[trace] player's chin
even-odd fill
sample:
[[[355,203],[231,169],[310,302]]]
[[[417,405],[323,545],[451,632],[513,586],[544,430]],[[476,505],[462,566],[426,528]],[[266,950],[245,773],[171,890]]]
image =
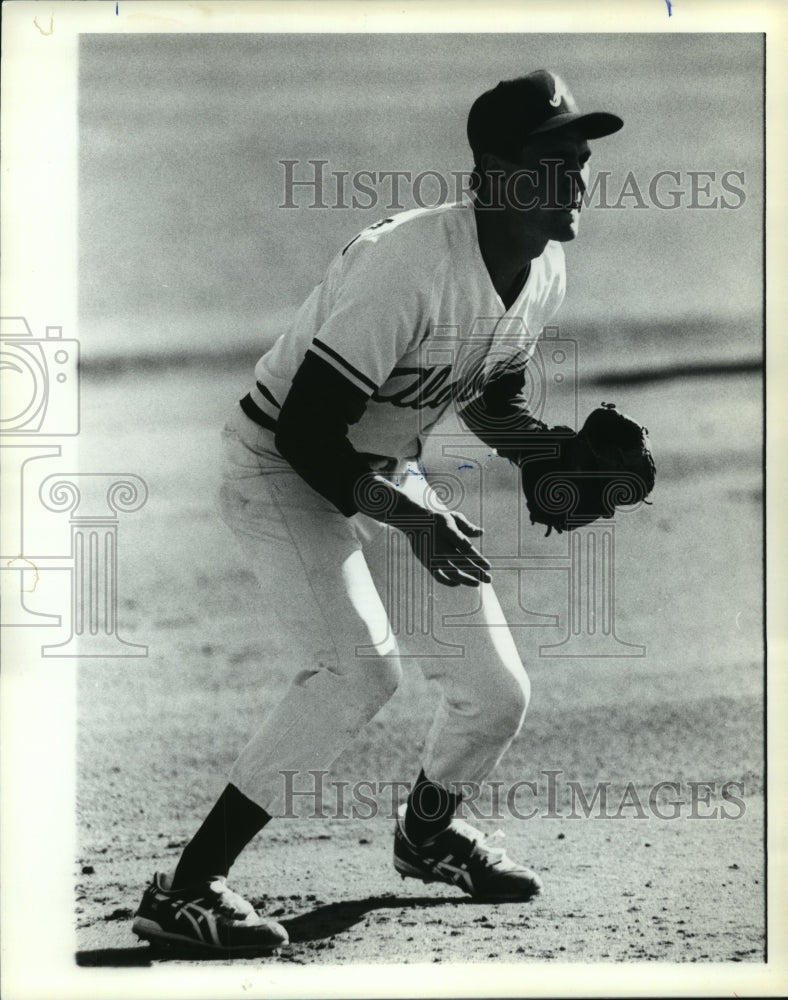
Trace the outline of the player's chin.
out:
[[[580,222],[578,209],[561,209],[556,211],[551,221],[552,239],[561,242],[567,242],[575,239],[579,232]]]

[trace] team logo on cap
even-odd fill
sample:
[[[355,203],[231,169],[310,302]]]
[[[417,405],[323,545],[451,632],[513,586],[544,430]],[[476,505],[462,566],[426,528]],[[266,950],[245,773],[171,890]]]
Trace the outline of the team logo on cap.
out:
[[[571,98],[567,86],[559,76],[553,76],[554,86],[554,96],[548,101],[549,105],[555,108],[559,107],[562,101],[566,101],[569,105]]]

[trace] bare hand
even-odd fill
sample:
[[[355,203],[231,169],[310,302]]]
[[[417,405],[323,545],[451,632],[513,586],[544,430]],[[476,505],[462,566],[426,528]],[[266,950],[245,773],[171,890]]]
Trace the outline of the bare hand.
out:
[[[437,581],[451,587],[463,585],[477,587],[482,583],[491,583],[490,564],[476,549],[469,538],[482,536],[483,531],[458,512],[431,512],[428,521],[418,526],[403,527],[414,553]]]

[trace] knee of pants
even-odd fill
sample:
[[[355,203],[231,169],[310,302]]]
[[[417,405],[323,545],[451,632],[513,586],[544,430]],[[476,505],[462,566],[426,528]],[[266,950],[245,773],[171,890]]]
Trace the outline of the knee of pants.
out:
[[[293,681],[293,687],[304,689],[319,711],[331,713],[349,714],[362,725],[375,716],[395,693],[403,673],[397,657],[389,659],[380,659],[359,660],[354,669],[341,673],[328,669],[324,662],[318,669],[306,669],[297,674]]]
[[[399,657],[394,654],[386,657],[368,658],[359,660],[357,669],[353,672],[352,681],[376,693],[382,704],[390,699],[396,691],[403,675]]]
[[[367,647],[337,648],[334,656],[327,658],[322,665],[325,670],[340,677],[347,686],[354,689],[367,700],[378,701],[381,705],[396,692],[403,675],[396,642],[387,647],[388,652],[373,651],[376,647]]]
[[[491,730],[502,735],[513,737],[517,735],[522,727],[530,699],[530,681],[524,668],[518,676],[507,675],[507,681],[490,690],[490,696],[485,713],[487,724]]]

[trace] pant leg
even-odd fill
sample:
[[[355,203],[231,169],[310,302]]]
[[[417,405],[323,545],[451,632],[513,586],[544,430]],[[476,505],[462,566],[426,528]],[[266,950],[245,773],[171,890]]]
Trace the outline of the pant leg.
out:
[[[442,695],[427,739],[423,766],[426,774],[434,781],[451,790],[452,784],[463,782],[480,783],[490,774],[521,730],[530,698],[530,684],[492,585],[483,583],[470,610],[481,604],[481,614],[476,616],[474,625],[447,629],[447,636],[462,642],[466,650],[459,665],[448,658],[435,657],[422,659],[420,663],[424,676],[440,684]],[[446,611],[456,615],[458,600],[438,592],[435,596],[436,620]],[[457,597],[466,599],[473,595],[469,592]]]
[[[219,501],[221,516],[239,539],[257,575],[283,581],[282,601],[287,599],[284,584],[296,574],[306,581],[311,604],[302,608],[305,621],[318,616],[330,649],[324,663],[299,670],[280,703],[272,710],[235,762],[229,778],[244,794],[274,816],[281,808],[285,785],[282,772],[327,769],[394,692],[401,674],[397,650],[384,608],[371,577],[354,524],[306,484],[275,451],[271,433],[258,427],[239,410],[233,414],[223,433],[225,461]],[[277,627],[277,608],[270,609],[264,627]]]
[[[492,584],[482,584],[479,588],[449,587],[436,581],[415,559],[410,559],[410,570],[423,577],[408,590],[409,598],[423,601],[422,620],[431,619],[433,636],[447,644],[460,644],[465,648],[462,656],[418,656],[419,665],[425,677],[438,683],[441,692],[438,706],[426,743],[423,765],[428,778],[447,788],[458,782],[481,782],[493,770],[522,727],[530,695],[530,683]],[[375,574],[391,572],[392,556],[379,525],[363,517],[359,533]],[[420,470],[412,468],[398,479],[400,486],[416,501],[439,510],[441,503],[428,489]],[[473,614],[473,625],[444,624],[444,618]],[[408,616],[389,607],[391,621],[402,621]],[[408,653],[407,638],[401,638],[402,653]]]

